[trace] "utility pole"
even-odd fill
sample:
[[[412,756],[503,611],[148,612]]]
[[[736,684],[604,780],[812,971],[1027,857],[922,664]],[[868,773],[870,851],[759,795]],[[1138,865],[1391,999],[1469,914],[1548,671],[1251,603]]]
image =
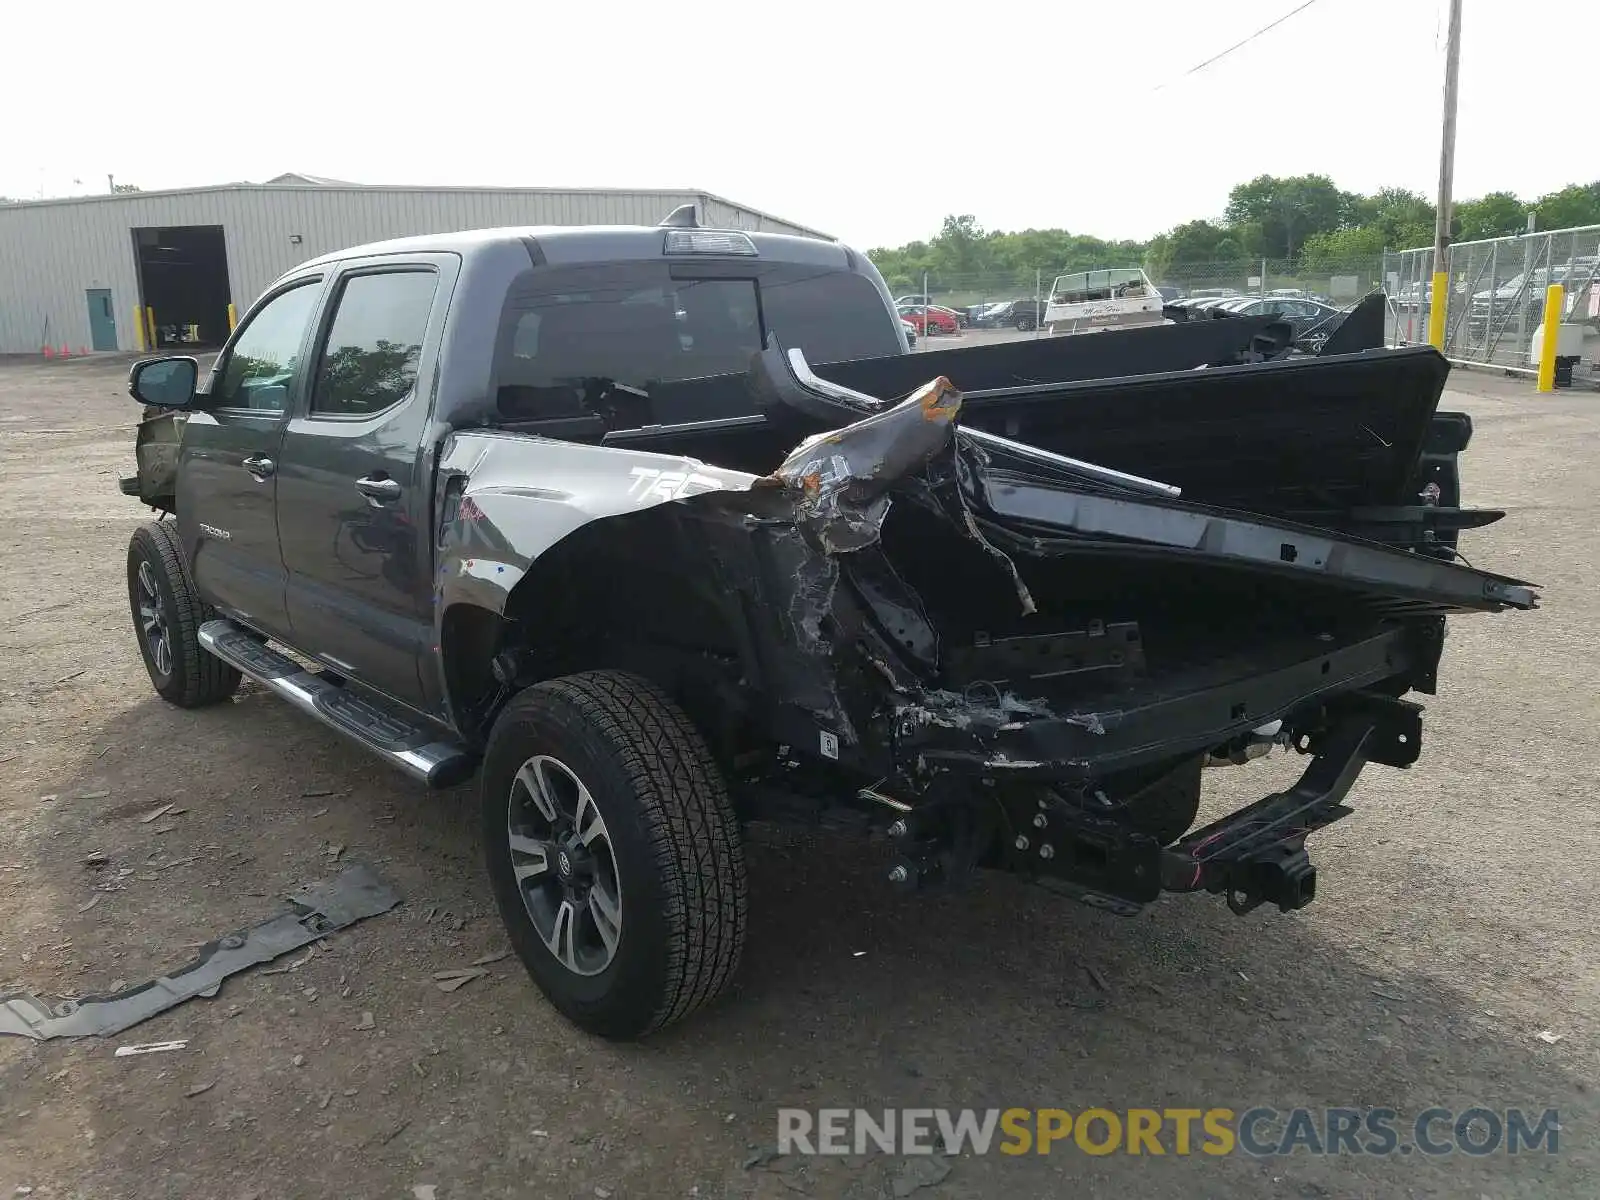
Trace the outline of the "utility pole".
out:
[[[1443,351],[1449,288],[1448,265],[1459,72],[1462,0],[1450,0],[1443,102],[1442,136],[1437,204],[1432,287],[1429,316],[1429,342],[1438,350]]]

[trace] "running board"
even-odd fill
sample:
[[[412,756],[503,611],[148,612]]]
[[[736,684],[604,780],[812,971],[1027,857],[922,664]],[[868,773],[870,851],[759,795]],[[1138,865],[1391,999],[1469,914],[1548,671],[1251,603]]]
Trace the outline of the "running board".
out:
[[[330,681],[275,650],[232,621],[221,619],[205,622],[198,631],[202,648],[278,694],[296,707],[351,738],[416,779],[436,788],[453,786],[471,775],[477,759],[462,745],[439,739],[409,715]]]

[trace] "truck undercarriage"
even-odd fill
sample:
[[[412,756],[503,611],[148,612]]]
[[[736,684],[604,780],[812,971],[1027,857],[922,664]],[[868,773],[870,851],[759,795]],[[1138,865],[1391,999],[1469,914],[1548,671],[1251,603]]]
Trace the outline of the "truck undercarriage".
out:
[[[900,849],[888,877],[908,887],[961,878],[978,866],[1012,869],[1105,910],[1133,912],[1165,891],[1217,891],[1240,913],[1265,902],[1298,909],[1316,895],[1305,837],[1350,812],[1343,801],[1366,762],[1407,768],[1420,754],[1421,708],[1403,695],[1433,692],[1447,613],[1534,607],[1531,586],[1456,563],[1455,533],[1501,516],[1404,498],[1431,469],[1427,451],[1442,374],[1429,357],[1390,356],[1363,367],[1387,372],[1389,425],[1355,410],[1342,417],[1357,438],[1398,454],[1344,456],[1295,484],[1270,466],[1250,511],[1187,499],[1170,483],[1079,460],[967,424],[990,397],[971,403],[941,378],[893,405],[817,377],[799,353],[771,346],[744,378],[761,415],[658,427],[618,438],[616,447],[745,459],[757,441],[814,430],[768,475],[741,475],[691,459],[633,469],[646,507],[583,527],[536,565],[529,538],[495,481],[529,442],[500,435],[458,435],[454,452],[471,521],[445,515],[477,570],[502,559],[566,582],[507,596],[498,687],[484,680],[466,718],[487,727],[499,699],[523,683],[580,665],[634,669],[668,685],[707,733],[745,818],[778,817],[884,832]],[[1300,783],[1191,833],[1204,763],[1242,762],[1274,747],[1309,759]],[[1179,473],[1235,501],[1247,486],[1211,461]],[[1311,386],[1300,421],[1326,440],[1339,415]],[[993,424],[1023,423],[1039,389],[1022,389]],[[578,584],[625,577],[628,589]],[[1412,397],[1399,384],[1431,377]]]

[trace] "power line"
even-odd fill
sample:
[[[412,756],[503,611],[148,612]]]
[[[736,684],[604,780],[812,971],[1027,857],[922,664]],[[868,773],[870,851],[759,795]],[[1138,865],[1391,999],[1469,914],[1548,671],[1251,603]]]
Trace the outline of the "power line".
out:
[[[1174,82],[1195,74],[1265,34],[1314,4],[1318,0],[1305,0],[1300,5],[1238,42],[1195,66],[1169,82]],[[1160,91],[1168,85],[1164,83],[1153,90]]]

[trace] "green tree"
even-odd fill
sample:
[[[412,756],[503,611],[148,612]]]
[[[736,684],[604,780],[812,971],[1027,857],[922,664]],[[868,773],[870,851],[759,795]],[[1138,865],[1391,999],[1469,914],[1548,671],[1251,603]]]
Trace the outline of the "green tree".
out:
[[[1380,228],[1373,224],[1311,235],[1303,247],[1301,265],[1306,272],[1313,275],[1354,273],[1360,274],[1382,255],[1385,248],[1384,236]]]
[[[1463,201],[1454,205],[1455,240],[1471,241],[1521,233],[1526,229],[1526,207],[1513,193],[1501,191],[1489,193],[1480,198]]]
[[[1182,224],[1151,240],[1145,258],[1145,269],[1158,281],[1168,278],[1186,278],[1193,274],[1192,268],[1201,267],[1236,274],[1247,256],[1236,231],[1206,220],[1196,220]]]
[[[1600,224],[1600,180],[1586,184],[1572,184],[1558,191],[1540,197],[1534,204],[1538,230],[1550,230],[1589,225]]]
[[[1311,235],[1336,229],[1345,223],[1350,199],[1326,176],[1310,174],[1302,176],[1279,178],[1264,174],[1231,190],[1226,211],[1227,224],[1238,229],[1245,249],[1251,256],[1290,259]]]
[[[1434,235],[1435,206],[1420,194],[1401,188],[1382,188],[1372,195],[1353,197],[1347,213],[1347,226],[1355,228],[1376,228],[1379,232],[1379,251],[1385,248],[1396,250],[1418,247],[1431,243]]]

